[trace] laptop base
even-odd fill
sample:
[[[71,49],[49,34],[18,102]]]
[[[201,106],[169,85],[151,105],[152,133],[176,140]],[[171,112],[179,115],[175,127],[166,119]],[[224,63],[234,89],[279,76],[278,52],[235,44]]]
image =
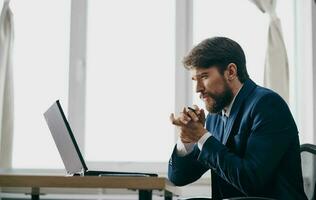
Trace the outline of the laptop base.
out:
[[[139,177],[157,177],[158,175],[159,174],[149,173],[131,172],[127,172],[109,171],[91,171],[89,170],[84,172],[84,176],[116,176]],[[77,175],[79,174],[75,174],[75,176]]]

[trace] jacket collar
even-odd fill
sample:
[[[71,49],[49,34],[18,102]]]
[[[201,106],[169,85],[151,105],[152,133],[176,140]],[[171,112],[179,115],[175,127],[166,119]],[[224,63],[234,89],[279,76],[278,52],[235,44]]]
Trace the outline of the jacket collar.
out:
[[[235,98],[231,108],[230,114],[227,121],[223,137],[223,144],[226,144],[228,139],[231,132],[231,130],[236,118],[242,104],[249,95],[256,87],[257,85],[250,79],[249,79],[245,81],[243,86]]]
[[[243,83],[242,85],[236,94],[231,102],[227,107],[222,110],[222,115],[226,116],[228,118],[229,117],[231,112],[232,106],[238,94],[243,86]]]

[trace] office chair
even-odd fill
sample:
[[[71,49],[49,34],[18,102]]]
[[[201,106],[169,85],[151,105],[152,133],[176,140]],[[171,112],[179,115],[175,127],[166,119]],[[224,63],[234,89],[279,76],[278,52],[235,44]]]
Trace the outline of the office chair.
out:
[[[302,144],[300,147],[302,167],[304,189],[308,199],[310,200],[314,200],[316,196],[315,195],[315,189],[316,167],[316,145],[310,144]]]

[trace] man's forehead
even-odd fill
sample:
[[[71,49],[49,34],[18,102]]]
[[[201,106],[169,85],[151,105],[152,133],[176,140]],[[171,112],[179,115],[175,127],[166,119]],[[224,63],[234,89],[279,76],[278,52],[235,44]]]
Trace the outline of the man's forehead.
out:
[[[201,75],[206,73],[207,74],[214,71],[215,69],[216,71],[216,67],[203,68],[195,67],[190,70],[192,78],[193,77],[201,76]]]

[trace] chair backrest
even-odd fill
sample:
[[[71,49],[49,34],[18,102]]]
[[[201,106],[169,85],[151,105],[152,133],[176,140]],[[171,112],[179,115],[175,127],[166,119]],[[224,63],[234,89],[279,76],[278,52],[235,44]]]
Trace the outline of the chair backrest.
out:
[[[310,144],[303,144],[300,146],[302,165],[303,179],[305,192],[309,200],[314,200],[315,198],[315,187],[316,179],[315,181],[316,173],[316,145]]]

